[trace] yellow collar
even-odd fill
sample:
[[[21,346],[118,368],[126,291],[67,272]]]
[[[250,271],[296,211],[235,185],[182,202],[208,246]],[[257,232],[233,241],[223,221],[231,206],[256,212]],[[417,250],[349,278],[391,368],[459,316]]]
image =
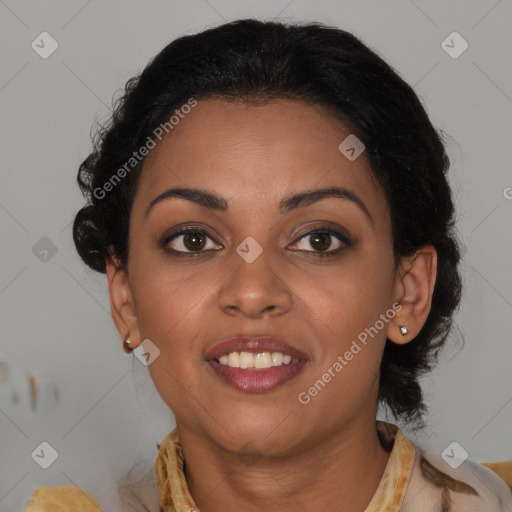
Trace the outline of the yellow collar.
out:
[[[402,504],[413,469],[416,450],[414,445],[402,432],[397,426],[386,422],[377,421],[377,430],[382,443],[387,449],[391,449],[391,453],[380,482],[372,499],[365,512],[397,512]],[[159,447],[154,466],[154,470],[159,489],[160,501],[163,512],[188,512],[192,510],[200,511],[189,492],[183,468],[183,454],[177,428],[174,428],[163,440]]]

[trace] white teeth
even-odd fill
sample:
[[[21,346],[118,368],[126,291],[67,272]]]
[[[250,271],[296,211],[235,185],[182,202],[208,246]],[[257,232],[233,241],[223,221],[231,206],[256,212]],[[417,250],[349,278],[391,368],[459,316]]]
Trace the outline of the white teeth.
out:
[[[272,366],[271,355],[269,352],[262,352],[264,353],[259,353],[255,355],[254,362],[254,366],[257,368],[268,368]]]
[[[240,355],[240,362],[239,367],[243,369],[249,368],[254,366],[254,355],[253,353],[245,352],[241,352]]]
[[[233,352],[229,354],[228,355],[228,359],[227,364],[231,367],[239,367],[239,353],[237,352]],[[223,364],[226,364],[221,361],[219,361]]]
[[[296,363],[300,362],[298,358],[293,358],[289,355],[278,352],[261,352],[256,354],[242,351],[243,352],[232,352],[226,355],[220,356],[218,360],[221,364],[236,368],[247,369],[267,369],[276,366],[280,366],[284,364]]]
[[[272,356],[272,366],[281,366],[283,362],[283,354],[279,352],[273,352],[271,358]]]

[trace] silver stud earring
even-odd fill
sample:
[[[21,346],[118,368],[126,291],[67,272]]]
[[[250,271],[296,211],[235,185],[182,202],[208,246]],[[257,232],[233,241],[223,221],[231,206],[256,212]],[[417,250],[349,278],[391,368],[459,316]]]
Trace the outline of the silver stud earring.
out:
[[[406,336],[408,333],[408,328],[404,325],[400,325],[399,328],[400,328],[400,332],[402,336]]]
[[[131,351],[132,349],[130,345],[132,341],[130,337],[128,336],[127,336],[124,341],[123,344],[124,347],[127,352]]]

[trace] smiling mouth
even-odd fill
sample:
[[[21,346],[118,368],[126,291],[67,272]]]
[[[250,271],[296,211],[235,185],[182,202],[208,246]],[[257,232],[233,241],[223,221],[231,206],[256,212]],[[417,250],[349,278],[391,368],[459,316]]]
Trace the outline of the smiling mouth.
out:
[[[270,351],[254,353],[245,351],[234,351],[215,359],[219,364],[233,368],[246,369],[254,369],[258,370],[267,369],[274,367],[279,367],[286,365],[295,364],[299,362],[299,358],[292,358],[291,355],[280,352],[270,352]]]
[[[284,384],[295,377],[299,373],[309,360],[307,354],[283,340],[269,334],[253,336],[237,335],[219,342],[205,354],[205,361],[212,370],[214,375],[223,383],[239,391],[250,393],[258,393],[271,390]]]
[[[293,358],[289,355],[278,352],[259,352],[255,353],[243,351],[241,352],[232,352],[207,361],[209,366],[221,381],[234,389],[248,393],[259,393],[269,391],[282,385],[294,378],[302,369],[307,361],[303,359]]]

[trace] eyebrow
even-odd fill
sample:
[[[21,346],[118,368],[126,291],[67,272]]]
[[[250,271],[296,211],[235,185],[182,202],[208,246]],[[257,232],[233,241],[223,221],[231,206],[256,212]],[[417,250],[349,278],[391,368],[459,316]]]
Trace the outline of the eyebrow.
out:
[[[354,193],[346,188],[333,186],[319,189],[306,190],[286,197],[281,200],[279,206],[279,211],[284,214],[301,207],[306,207],[323,199],[328,198],[338,198],[348,200],[357,205],[365,214],[374,227],[374,220],[364,202]],[[146,209],[144,217],[146,217],[154,206],[165,199],[176,197],[185,199],[194,203],[204,208],[224,213],[229,211],[228,200],[204,189],[188,188],[178,187],[180,188],[171,188],[160,194],[152,200]]]

